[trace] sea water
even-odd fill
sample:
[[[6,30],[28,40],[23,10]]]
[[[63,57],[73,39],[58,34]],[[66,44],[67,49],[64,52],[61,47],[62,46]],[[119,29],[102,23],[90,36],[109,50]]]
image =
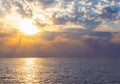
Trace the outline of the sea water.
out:
[[[0,58],[0,84],[120,84],[120,57],[80,57],[78,58]]]

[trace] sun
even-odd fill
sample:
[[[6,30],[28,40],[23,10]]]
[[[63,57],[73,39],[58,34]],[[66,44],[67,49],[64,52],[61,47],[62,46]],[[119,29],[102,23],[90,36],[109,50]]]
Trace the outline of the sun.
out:
[[[21,25],[20,29],[24,34],[31,35],[38,33],[40,30],[34,25],[32,20],[30,19],[24,19],[21,21]]]

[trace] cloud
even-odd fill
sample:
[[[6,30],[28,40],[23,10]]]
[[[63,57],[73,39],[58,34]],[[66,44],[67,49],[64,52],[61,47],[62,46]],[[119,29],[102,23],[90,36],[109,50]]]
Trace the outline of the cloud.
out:
[[[2,37],[0,41],[1,46],[0,51],[2,57],[2,55],[4,56],[17,57],[15,56],[21,57],[19,56],[28,57],[32,57],[33,55],[37,57],[71,57],[88,56],[119,56],[120,52],[119,47],[120,49],[119,38],[119,33],[105,32],[92,32],[94,31],[89,32],[84,29],[76,29],[72,28],[74,29],[67,29],[62,32],[53,32],[43,31],[45,32],[41,35],[40,35],[33,37],[29,37],[20,36],[22,37],[10,36],[9,38],[9,36],[5,34],[2,35],[0,36],[5,38],[3,40]]]
[[[118,31],[116,34],[115,32],[112,36],[111,43],[120,44],[120,37],[119,39],[120,33]]]
[[[53,21],[54,24],[62,25],[67,23],[70,22],[75,23],[77,25],[88,25],[87,22],[90,21],[95,22],[92,24],[96,24],[96,22],[101,22],[101,24],[104,20],[105,22],[107,21],[106,19],[110,20],[108,21],[119,20],[120,12],[119,7],[120,9],[120,2],[116,0],[112,1],[104,0],[86,0],[82,1],[76,0],[73,1],[73,0],[39,0],[34,1],[32,0],[13,0],[15,1],[2,0],[1,5],[1,14],[9,11],[9,13],[11,13],[15,12],[19,14],[24,18],[28,18],[43,19],[38,15],[42,15],[46,21],[50,20]],[[99,25],[101,25],[100,23]]]
[[[116,6],[109,6],[104,8],[103,11],[103,18],[108,18],[112,20],[119,20],[120,16],[119,12],[120,14],[120,6],[118,5],[114,5]]]
[[[14,56],[18,55],[27,56],[34,56],[32,55],[41,56],[64,56],[68,56],[72,57],[77,56],[99,56],[118,56],[120,51],[120,41],[119,36],[120,27],[119,29],[120,23],[119,19],[120,17],[120,1],[118,0],[1,0],[0,3],[0,47],[0,52],[1,56],[7,56],[9,55]],[[19,29],[19,25],[18,25],[23,18],[27,18],[31,19],[36,26],[41,29],[42,32],[41,32],[35,35],[37,36],[26,36],[20,33]]]
[[[14,1],[13,4],[19,8],[16,9],[17,13],[19,13],[23,18],[26,17],[31,18],[32,16],[32,11],[29,6],[30,5],[25,6],[26,4],[24,2],[22,3],[18,1]]]

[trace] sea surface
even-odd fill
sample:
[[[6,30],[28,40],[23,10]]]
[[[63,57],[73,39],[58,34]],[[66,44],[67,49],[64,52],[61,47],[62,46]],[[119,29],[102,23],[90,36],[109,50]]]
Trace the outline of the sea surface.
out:
[[[0,58],[0,84],[120,84],[120,57],[81,57],[79,58]]]

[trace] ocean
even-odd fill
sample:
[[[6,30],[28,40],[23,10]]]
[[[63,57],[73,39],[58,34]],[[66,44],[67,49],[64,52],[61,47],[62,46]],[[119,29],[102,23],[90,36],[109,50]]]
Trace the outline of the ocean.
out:
[[[0,84],[120,84],[120,57],[80,57],[78,58],[0,58]]]

